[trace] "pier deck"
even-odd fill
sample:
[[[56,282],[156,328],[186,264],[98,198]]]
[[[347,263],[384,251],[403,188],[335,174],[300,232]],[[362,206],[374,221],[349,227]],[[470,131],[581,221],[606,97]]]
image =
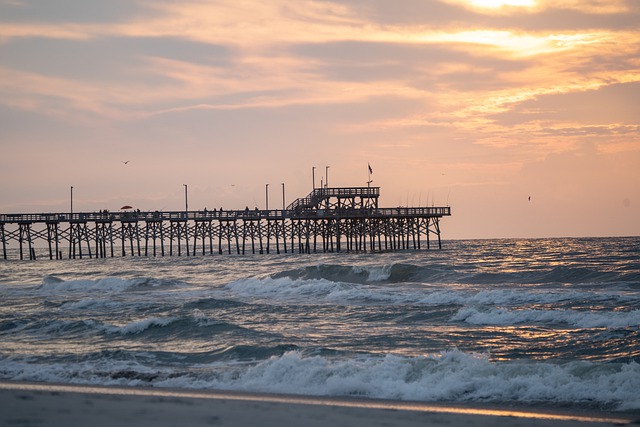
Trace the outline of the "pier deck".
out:
[[[431,248],[431,237],[437,238],[438,249],[441,245],[439,221],[442,217],[451,215],[450,207],[404,207],[378,208],[379,187],[339,187],[315,189],[307,197],[296,200],[285,209],[201,210],[179,211],[139,211],[0,214],[0,239],[2,246],[2,258],[7,259],[10,246],[17,245],[19,259],[36,259],[35,244],[48,248],[48,259],[127,256],[149,256],[213,254],[278,253],[357,252]]]

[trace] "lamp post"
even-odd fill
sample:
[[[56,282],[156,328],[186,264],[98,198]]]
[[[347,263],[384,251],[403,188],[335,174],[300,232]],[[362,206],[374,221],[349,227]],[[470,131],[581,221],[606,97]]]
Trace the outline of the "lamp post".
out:
[[[285,205],[286,207],[285,200],[285,185],[286,184],[282,183],[282,206],[283,212],[285,209]]]
[[[269,209],[268,204],[268,190],[269,184],[266,184],[265,187],[265,208],[268,212]]]
[[[326,166],[325,179],[325,187],[328,188],[328,170],[330,166]]]
[[[188,188],[187,184],[183,184],[185,191],[185,212],[188,212]]]
[[[70,212],[71,218],[73,215],[73,186],[71,186],[70,189]]]
[[[313,186],[313,190],[315,190],[315,168],[316,170],[315,166],[313,167],[312,168],[312,174]]]

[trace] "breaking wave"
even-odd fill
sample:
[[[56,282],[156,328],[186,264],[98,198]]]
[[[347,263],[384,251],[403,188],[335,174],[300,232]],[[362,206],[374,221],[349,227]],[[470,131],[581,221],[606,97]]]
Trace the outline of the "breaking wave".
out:
[[[144,385],[204,389],[219,389],[332,396],[352,396],[413,401],[490,402],[533,404],[540,402],[613,410],[632,410],[640,408],[640,365],[635,362],[625,363],[599,364],[583,361],[562,364],[522,361],[492,362],[486,354],[472,354],[454,350],[421,357],[406,357],[390,354],[383,356],[363,355],[349,358],[319,355],[309,355],[299,350],[281,347],[268,350],[254,349],[254,355],[262,355],[266,351],[279,353],[256,363],[238,362],[238,351],[247,356],[248,349],[224,349],[220,353],[229,353],[234,362],[226,363],[222,361],[197,365],[176,371],[166,368],[146,366],[141,355],[118,360],[112,355],[100,362],[63,363],[42,365],[5,361],[1,365],[0,375],[15,380],[82,383],[112,385]]]
[[[383,265],[362,265],[358,266],[348,265],[321,264],[282,271],[271,275],[275,279],[283,278],[296,279],[321,279],[359,284],[381,282],[397,283],[414,282],[438,284],[454,284],[458,283],[479,285],[504,283],[519,284],[537,284],[560,283],[574,284],[587,283],[632,283],[640,281],[640,273],[619,272],[614,269],[610,271],[581,266],[559,266],[546,268],[526,269],[514,271],[495,269],[488,271],[481,270],[475,271],[466,269],[462,270],[451,268],[450,264],[439,262],[435,262],[427,266],[404,263],[395,263]]]
[[[48,275],[43,278],[42,283],[38,288],[39,291],[44,292],[56,293],[67,292],[85,292],[89,291],[102,292],[119,292],[131,290],[142,290],[154,288],[155,289],[180,285],[180,282],[149,277],[143,277],[127,279],[116,277],[107,277],[96,279],[84,279],[64,280],[55,276]]]
[[[482,310],[472,307],[466,307],[459,310],[451,320],[477,325],[494,325],[498,326],[524,324],[564,324],[584,328],[606,328],[610,329],[636,327],[640,327],[640,310],[604,312],[571,310],[520,310],[512,310],[499,308],[495,309]]]

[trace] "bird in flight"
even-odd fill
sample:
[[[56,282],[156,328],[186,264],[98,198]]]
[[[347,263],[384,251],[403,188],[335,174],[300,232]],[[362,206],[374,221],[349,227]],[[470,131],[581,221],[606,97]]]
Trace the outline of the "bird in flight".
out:
[[[129,162],[129,160],[125,161],[122,161],[123,164],[127,165]]]

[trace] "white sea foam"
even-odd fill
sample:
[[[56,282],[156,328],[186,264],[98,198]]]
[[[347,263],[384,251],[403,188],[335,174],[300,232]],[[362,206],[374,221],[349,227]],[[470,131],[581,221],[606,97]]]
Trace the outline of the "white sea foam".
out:
[[[225,286],[225,289],[231,292],[234,296],[242,298],[257,298],[278,301],[298,301],[303,302],[308,299],[311,302],[317,302],[318,298],[330,300],[340,297],[347,293],[352,289],[352,285],[335,282],[324,279],[315,279],[309,280],[282,278],[273,279],[269,278],[263,279],[251,278],[236,281]]]
[[[356,266],[352,267],[354,272],[357,273],[366,272],[368,276],[368,281],[373,282],[379,282],[388,280],[391,274],[392,265],[384,265],[382,266]]]
[[[135,285],[139,279],[125,279],[113,277],[109,277],[93,280],[82,279],[74,280],[63,280],[54,276],[45,276],[39,290],[55,293],[64,292],[87,291],[120,291],[125,290]]]
[[[519,310],[514,310],[499,308],[480,310],[474,307],[466,307],[461,309],[452,317],[452,321],[464,322],[477,325],[507,325],[536,323],[551,324],[566,324],[583,328],[620,328],[640,326],[640,310],[628,311],[611,311],[603,312],[553,309],[555,310]]]
[[[161,327],[166,326],[176,321],[176,318],[169,317],[167,318],[150,318],[131,322],[121,326],[109,325],[105,325],[103,328],[106,333],[118,333],[123,335],[132,334],[137,334],[153,327]]]
[[[123,361],[103,359],[104,360],[73,363],[51,363],[43,364],[20,361],[0,360],[0,375],[4,378],[16,381],[27,381],[57,383],[130,386],[149,385],[149,379],[158,375],[158,370],[146,366],[136,361]]]
[[[115,277],[106,277],[95,279],[84,279],[64,280],[54,276],[45,276],[39,288],[39,292],[45,292],[58,294],[65,292],[105,292],[109,293],[127,291],[127,290],[136,289],[156,288],[164,286],[172,286],[177,284],[177,282],[148,277],[125,278]]]

